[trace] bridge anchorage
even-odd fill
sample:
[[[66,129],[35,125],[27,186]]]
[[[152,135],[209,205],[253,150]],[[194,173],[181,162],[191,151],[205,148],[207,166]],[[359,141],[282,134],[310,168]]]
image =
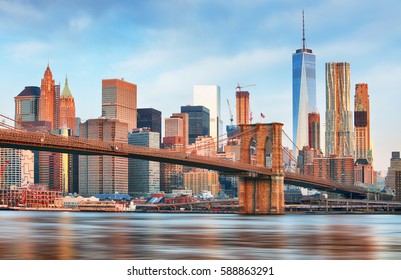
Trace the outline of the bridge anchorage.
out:
[[[247,125],[240,125],[241,133],[246,132],[241,138],[241,154],[240,162],[243,163],[256,165],[270,170],[271,174],[268,176],[258,173],[249,172],[242,174],[239,179],[239,206],[242,214],[259,215],[285,214],[284,197],[284,174],[282,164],[282,128],[283,124],[278,123],[263,124],[259,123]]]

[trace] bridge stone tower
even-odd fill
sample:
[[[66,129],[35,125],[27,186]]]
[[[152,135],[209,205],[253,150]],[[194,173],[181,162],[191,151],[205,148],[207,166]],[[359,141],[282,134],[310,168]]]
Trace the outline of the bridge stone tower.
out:
[[[259,215],[284,214],[285,210],[284,205],[284,176],[282,164],[282,128],[283,124],[279,123],[264,124],[258,123],[249,125],[240,125],[241,135],[241,152],[240,161],[243,163],[253,164],[271,170],[271,175],[246,174],[240,177],[239,190],[239,199],[240,211],[244,214]]]

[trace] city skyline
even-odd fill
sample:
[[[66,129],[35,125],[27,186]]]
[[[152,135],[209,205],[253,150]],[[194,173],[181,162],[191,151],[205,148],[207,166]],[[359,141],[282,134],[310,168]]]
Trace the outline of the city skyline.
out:
[[[351,88],[357,83],[368,83],[371,106],[371,132],[375,170],[386,170],[390,163],[391,152],[400,150],[399,141],[401,135],[396,122],[399,118],[397,80],[401,76],[400,53],[396,46],[401,42],[397,13],[401,4],[395,1],[379,6],[372,1],[322,1],[317,4],[312,1],[287,1],[283,2],[253,1],[234,1],[219,3],[208,1],[121,1],[114,3],[103,1],[70,1],[68,6],[58,2],[48,5],[47,1],[1,1],[0,12],[3,20],[0,24],[0,58],[3,63],[1,96],[3,103],[0,112],[14,117],[14,98],[27,86],[39,86],[48,61],[56,84],[63,84],[66,75],[76,103],[76,115],[84,120],[99,117],[101,113],[101,79],[122,78],[138,86],[138,108],[154,108],[161,111],[164,118],[179,110],[181,106],[192,104],[192,90],[194,85],[207,84],[219,85],[221,89],[222,118],[225,125],[229,124],[229,112],[223,100],[228,99],[234,104],[236,83],[243,85],[255,83],[255,87],[249,88],[251,109],[255,122],[261,122],[260,113],[266,115],[264,122],[282,122],[287,133],[292,132],[291,109],[291,57],[294,50],[302,46],[302,10],[304,10],[307,42],[316,55],[317,107],[324,124],[325,98],[324,64],[333,61],[345,61],[351,64]],[[351,109],[355,92],[351,91]]]

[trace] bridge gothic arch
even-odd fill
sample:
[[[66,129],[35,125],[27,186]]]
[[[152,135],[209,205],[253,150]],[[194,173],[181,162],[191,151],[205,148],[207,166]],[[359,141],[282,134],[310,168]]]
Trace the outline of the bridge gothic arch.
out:
[[[284,214],[284,193],[283,189],[284,183],[284,177],[282,165],[282,123],[261,124],[259,123],[251,125],[240,125],[241,133],[241,145],[240,162],[250,164],[271,169],[272,175],[267,177],[265,176],[255,176],[251,174],[241,176],[239,187],[239,201],[241,209],[244,214]]]

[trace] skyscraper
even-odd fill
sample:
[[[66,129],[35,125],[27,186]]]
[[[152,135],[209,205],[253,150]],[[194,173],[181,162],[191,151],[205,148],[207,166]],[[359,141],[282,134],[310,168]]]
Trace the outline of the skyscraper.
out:
[[[55,96],[54,106],[55,110],[54,115],[54,128],[59,128],[60,122],[60,82],[59,84],[54,86],[54,98]]]
[[[130,158],[128,163],[129,167],[128,188],[129,194],[135,194],[156,193],[160,191],[160,163],[158,162],[145,160],[135,159]],[[128,144],[138,146],[142,146],[152,148],[160,148],[160,141],[159,133],[150,131],[143,129],[137,129],[128,134]]]
[[[372,163],[372,153],[370,145],[370,109],[368,89],[368,84],[356,84],[355,88],[354,111],[355,140],[355,160],[361,159],[365,159],[370,163]]]
[[[352,121],[352,113],[350,107],[350,64],[346,62],[336,63],[338,62],[333,62],[329,63],[326,63],[326,113],[325,154],[326,156],[335,155],[342,157],[354,156],[354,139]]]
[[[146,127],[150,128],[150,131],[154,132],[158,132],[160,137],[159,141],[161,144],[161,137],[162,133],[161,128],[161,123],[162,113],[159,111],[153,108],[138,108],[137,111],[137,128],[142,128]]]
[[[0,188],[8,188],[11,186],[25,187],[29,185],[34,183],[34,157],[32,151],[9,148],[0,148],[0,168],[3,170],[0,173]]]
[[[210,133],[210,116],[209,109],[203,106],[181,106],[181,113],[187,113],[188,115],[189,130],[188,131],[189,144],[193,144],[198,136],[208,136]]]
[[[165,118],[165,137],[170,137],[179,136],[185,138],[184,133],[184,126],[183,122],[184,122],[182,118],[174,117],[173,116],[169,118]],[[185,140],[184,143],[185,145]]]
[[[216,85],[195,85],[193,89],[193,105],[201,105],[209,109],[210,117],[210,136],[215,139],[216,144],[218,144],[219,138],[218,138],[222,133],[222,127],[223,127],[221,118],[220,113],[220,87]]]
[[[318,151],[320,150],[320,114],[318,113],[309,113],[308,116],[308,141],[309,147],[314,149]]]
[[[4,187],[13,185],[22,186],[27,186],[34,183],[34,158],[34,152],[38,158],[38,151],[33,152],[28,150],[9,149],[7,148],[0,148],[0,161],[1,167],[7,161],[5,168],[2,175],[0,184]],[[26,86],[20,94],[14,98],[15,100],[15,118],[16,122],[15,127],[19,129],[29,129],[33,126],[38,123],[39,115],[39,106],[40,88],[33,86]]]
[[[175,164],[165,163],[161,163],[160,166],[161,173],[160,176],[160,190],[166,193],[171,193],[173,189],[183,188],[183,174],[184,166]],[[182,150],[184,146],[184,140],[183,136],[170,136],[168,137],[163,137],[163,141],[162,148],[168,150]]]
[[[41,82],[41,90],[39,100],[39,121],[47,121],[51,123],[51,130],[56,128],[58,109],[56,106],[56,99],[55,82],[52,76],[52,73],[48,64],[43,78]]]
[[[59,128],[64,129],[71,129],[73,133],[73,135],[76,135],[75,131],[76,129],[76,121],[75,102],[68,85],[68,80],[66,77],[65,84],[65,85],[60,97],[60,103],[59,101],[60,107],[59,124]]]
[[[39,115],[39,106],[40,88],[35,86],[26,86],[22,92],[17,96],[15,98],[15,112],[16,128],[21,128],[21,123],[38,121]]]
[[[237,91],[236,92],[236,123],[237,125],[244,124],[248,124],[251,122],[249,121],[250,115],[249,94],[249,92],[247,91],[243,91],[239,90]]]
[[[316,56],[313,54],[311,49],[306,48],[306,44],[304,22],[304,15],[303,18],[303,27],[302,48],[297,50],[292,56],[293,100],[293,140],[296,142],[293,150],[295,156],[297,155],[296,146],[300,149],[309,143],[308,136],[308,114],[311,113],[316,112]]]
[[[189,143],[189,117],[188,113],[173,113],[170,118],[177,118],[182,119],[182,134],[184,142],[183,143],[184,150]],[[167,129],[165,129],[165,136],[173,136],[182,135],[180,134],[167,134]]]
[[[401,161],[400,152],[398,151],[393,151],[392,154],[390,162],[390,167],[388,167],[387,175],[385,179],[386,187],[388,191],[393,191],[394,193],[395,189],[396,185],[395,186],[396,180],[395,172],[397,171],[401,171]]]
[[[128,124],[128,131],[132,131],[133,129],[137,127],[137,85],[127,82],[123,80],[115,79],[106,79],[102,81],[102,116],[107,118],[116,119],[120,121]]]
[[[91,156],[79,155],[79,194],[86,196],[98,194],[112,194],[116,192],[124,194],[128,193],[128,158],[108,156]],[[84,138],[128,143],[127,129],[128,124],[114,119],[99,118],[97,119],[90,119],[85,122],[80,124],[80,137]]]

